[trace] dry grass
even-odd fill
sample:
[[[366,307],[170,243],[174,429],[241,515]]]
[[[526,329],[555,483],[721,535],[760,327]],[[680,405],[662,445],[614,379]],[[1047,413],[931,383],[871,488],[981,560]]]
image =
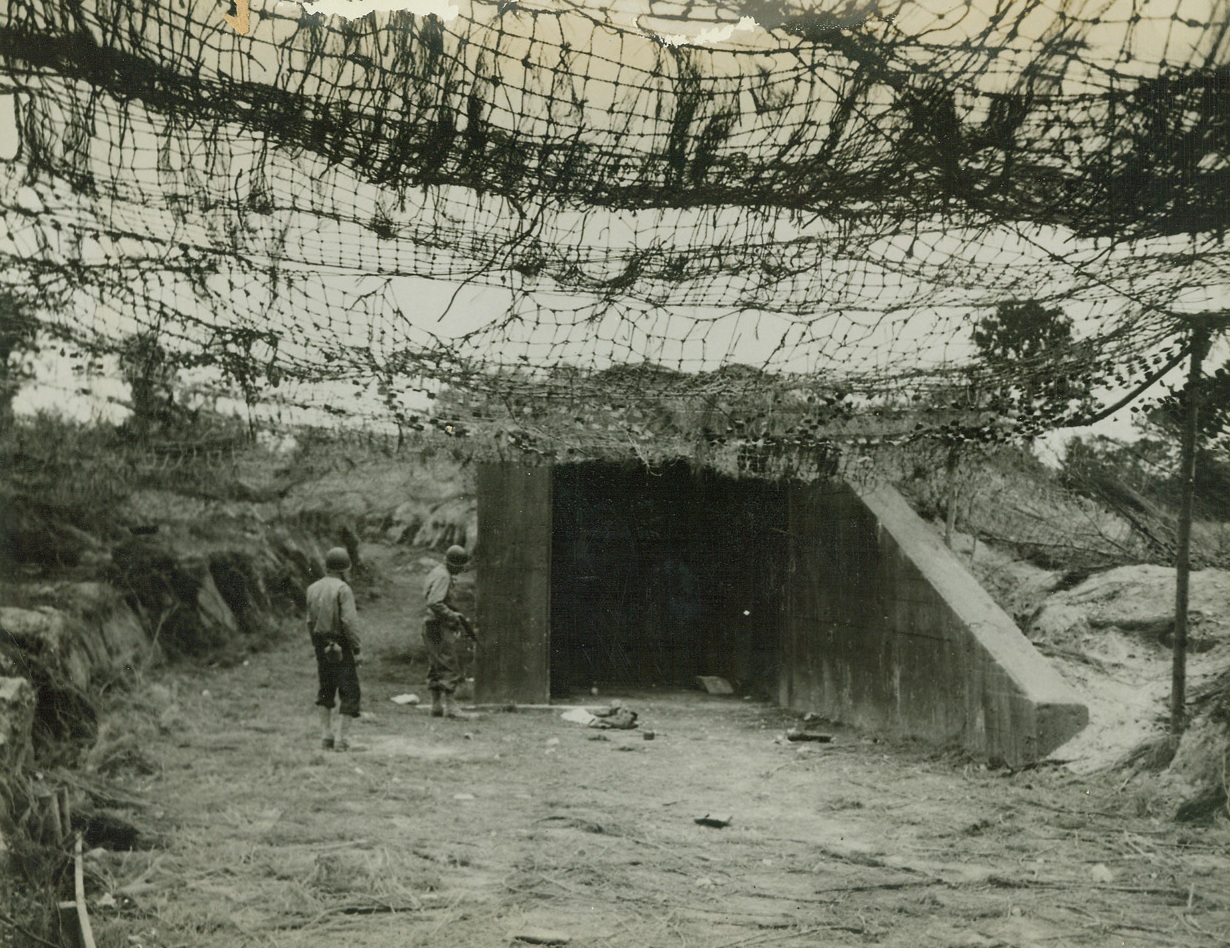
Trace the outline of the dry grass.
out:
[[[371,673],[363,679],[373,718],[358,726],[371,751],[349,755],[317,753],[308,699],[312,670],[292,641],[247,666],[176,677],[184,718],[150,742],[158,773],[128,779],[164,815],[168,836],[162,852],[96,856],[91,893],[131,892],[132,904],[98,918],[109,944],[297,947],[340,938],[352,946],[449,945],[495,948],[523,928],[559,929],[580,945],[626,946],[880,943],[915,948],[981,944],[1059,944],[1095,948],[1134,936],[1156,944],[1213,945],[1230,930],[1230,901],[1220,894],[1230,876],[1226,827],[1216,823],[1194,838],[1147,815],[1133,816],[1123,793],[1052,770],[1007,774],[909,744],[870,743],[839,727],[832,745],[800,747],[771,740],[795,719],[756,702],[666,694],[627,695],[659,734],[653,743],[621,731],[601,741],[548,713],[492,714],[473,722],[440,722],[386,701],[407,683]],[[718,810],[735,815],[730,828],[696,826],[695,816]]]

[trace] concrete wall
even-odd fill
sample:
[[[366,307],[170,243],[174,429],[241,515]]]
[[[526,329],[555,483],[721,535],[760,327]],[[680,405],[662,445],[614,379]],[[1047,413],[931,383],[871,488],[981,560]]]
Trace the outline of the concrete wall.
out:
[[[480,541],[476,547],[478,572],[476,614],[481,644],[475,654],[475,700],[481,703],[546,703],[550,695],[549,643],[552,534],[552,469],[548,466],[529,466],[507,463],[483,463],[478,466],[477,492],[480,517]]]
[[[959,746],[986,759],[1017,765],[1040,759],[1080,731],[1088,722],[1087,708],[931,530],[890,486],[858,491],[841,484],[793,485],[789,503],[791,557],[777,699],[784,706],[874,730]]]

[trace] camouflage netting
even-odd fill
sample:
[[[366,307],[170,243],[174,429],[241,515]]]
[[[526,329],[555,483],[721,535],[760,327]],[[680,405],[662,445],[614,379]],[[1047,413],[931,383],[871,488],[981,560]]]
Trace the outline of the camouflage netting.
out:
[[[1230,7],[1222,0],[999,1],[998,5],[939,0],[868,8],[753,0],[727,6],[629,1],[600,13],[572,3],[475,3],[452,18],[384,12],[348,19],[257,2],[247,36],[224,23],[225,0],[141,5],[108,0],[11,0],[0,24],[0,91],[15,94],[20,153],[0,166],[0,270],[51,332],[91,353],[118,352],[136,332],[154,332],[180,366],[207,367],[249,399],[328,409],[347,425],[482,434],[475,444],[542,457],[639,457],[705,450],[732,457],[752,446],[805,459],[790,469],[828,466],[833,442],[933,435],[987,438],[1088,421],[1112,392],[1129,392],[1183,356],[1187,313],[1220,309],[1230,274]],[[1074,326],[1071,340],[1030,357],[988,366],[969,341],[979,318],[1010,299],[1061,307]]]

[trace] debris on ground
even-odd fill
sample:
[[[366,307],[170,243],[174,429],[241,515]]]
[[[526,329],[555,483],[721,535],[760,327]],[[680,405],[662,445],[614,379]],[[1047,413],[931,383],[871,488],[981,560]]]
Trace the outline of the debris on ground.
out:
[[[638,713],[626,708],[618,701],[613,701],[609,707],[591,710],[580,708],[569,709],[560,715],[563,720],[589,727],[604,729],[633,729],[637,727]]]
[[[408,693],[395,696],[390,699],[393,703],[400,705],[417,705],[421,702],[418,694]]]
[[[528,929],[513,934],[513,939],[527,944],[544,945],[565,945],[571,943],[571,937],[562,933],[541,929]]]
[[[833,739],[832,735],[824,733],[806,731],[797,729],[790,729],[785,734],[786,740],[792,742],[807,742],[830,743]]]
[[[730,682],[723,678],[718,676],[696,676],[696,681],[701,688],[710,694],[723,695],[730,695],[735,692]]]
[[[605,729],[609,728],[616,729],[633,729],[638,726],[637,721],[638,716],[637,712],[629,710],[616,702],[608,709],[602,709],[594,712],[595,721],[588,726]]]
[[[723,828],[731,825],[733,818],[729,815],[718,816],[718,815],[707,814],[693,820],[698,825],[716,828]]]

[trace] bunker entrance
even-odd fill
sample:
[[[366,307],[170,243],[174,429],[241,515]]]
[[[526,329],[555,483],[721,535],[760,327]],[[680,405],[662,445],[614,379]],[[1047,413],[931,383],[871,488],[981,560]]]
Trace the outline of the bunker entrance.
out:
[[[745,693],[771,691],[783,619],[783,587],[787,562],[787,499],[782,485],[754,479],[735,479],[679,463],[649,471],[643,466],[585,463],[556,466],[550,483],[552,508],[549,667],[552,694],[558,697],[577,689],[609,687],[694,686],[696,675],[724,677]]]

